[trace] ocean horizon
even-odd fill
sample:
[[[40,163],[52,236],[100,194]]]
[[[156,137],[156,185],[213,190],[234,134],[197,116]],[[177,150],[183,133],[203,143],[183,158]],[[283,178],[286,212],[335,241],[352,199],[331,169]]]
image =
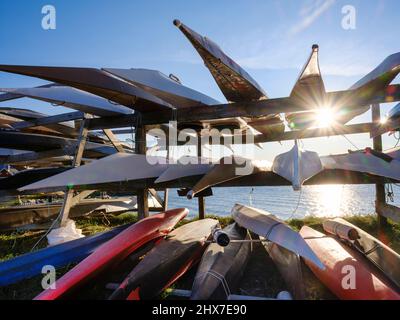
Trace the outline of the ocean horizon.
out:
[[[292,218],[302,218],[307,216],[326,217],[335,217],[351,215],[364,215],[375,214],[375,185],[316,185],[314,186],[303,186],[301,191],[293,191],[292,187],[288,186],[280,187],[241,187],[213,188],[213,196],[205,198],[206,208],[206,214],[212,214],[220,216],[226,216],[230,215],[231,208],[237,203],[252,206],[269,212],[284,220]],[[176,189],[170,189],[169,194],[169,208],[187,207],[190,210],[189,217],[194,217],[198,215],[198,205],[197,198],[191,200],[178,196]],[[394,202],[387,200],[389,204],[400,206],[400,187],[393,184],[394,198]]]

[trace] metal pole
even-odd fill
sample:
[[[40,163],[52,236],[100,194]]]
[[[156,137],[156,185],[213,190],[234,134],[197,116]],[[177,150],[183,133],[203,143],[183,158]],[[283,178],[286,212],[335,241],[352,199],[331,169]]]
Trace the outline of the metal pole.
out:
[[[379,208],[381,204],[385,204],[386,202],[385,188],[385,184],[376,184],[375,187],[376,191],[375,210],[378,215],[378,225],[381,232],[387,224],[387,219],[379,213]],[[380,105],[378,104],[371,105],[372,118],[372,122],[377,126],[379,125],[380,121]],[[373,138],[373,149],[381,152],[383,149],[382,136],[380,135]]]

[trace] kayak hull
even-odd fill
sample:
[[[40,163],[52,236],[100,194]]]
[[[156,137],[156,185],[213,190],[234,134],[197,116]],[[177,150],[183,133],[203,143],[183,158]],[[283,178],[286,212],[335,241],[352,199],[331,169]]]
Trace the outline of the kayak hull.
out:
[[[273,215],[263,210],[239,204],[235,204],[231,212],[233,219],[241,226],[256,234],[265,238],[270,241],[275,243],[315,263],[319,267],[323,269],[324,267],[319,259],[300,235],[289,227],[287,224]]]
[[[203,219],[185,225],[171,232],[167,238],[160,241],[142,260],[131,272],[114,293],[110,296],[110,300],[115,300],[128,299],[132,300],[143,299],[150,299],[154,298],[186,272],[189,268],[199,261],[207,245],[205,241],[208,239],[212,232],[218,225],[218,221],[213,219]]]
[[[352,229],[356,231],[359,238],[355,241],[350,241],[351,246],[355,247],[370,261],[376,266],[392,281],[400,288],[400,255],[383,243],[377,239],[361,229],[350,223],[341,218],[337,218],[332,221],[340,225],[345,226]]]
[[[293,296],[297,300],[302,300],[306,299],[306,292],[303,281],[302,262],[300,256],[272,242],[263,242],[264,246],[269,255],[277,267],[285,282],[288,287],[289,291]]]
[[[210,244],[204,253],[197,271],[192,288],[190,300],[226,300],[230,294],[236,290],[238,283],[242,277],[251,253],[251,243],[247,242],[231,242],[225,248],[216,243]],[[224,228],[224,232],[228,235],[231,240],[249,240],[250,236],[246,229],[240,227],[235,223]]]
[[[54,300],[64,297],[100,274],[110,268],[118,264],[137,249],[152,240],[164,236],[170,232],[175,225],[187,215],[188,209],[175,209],[148,217],[136,223],[119,234],[111,240],[99,247],[94,253],[89,256],[58,280],[56,282],[56,289],[47,289],[37,296],[34,300]]]
[[[41,274],[43,266],[47,265],[51,265],[56,268],[60,268],[72,263],[76,263],[79,262],[95,251],[98,247],[118,234],[128,227],[130,225],[124,225],[108,231],[103,232],[90,236],[71,241],[39,250],[35,252],[25,254],[4,262],[0,264],[0,287],[16,283],[20,281],[34,277]]]
[[[313,250],[325,266],[325,270],[317,269],[314,264],[306,260],[305,262],[315,275],[322,282],[339,298],[345,300],[400,300],[400,296],[388,283],[382,274],[360,254],[354,250],[343,245],[332,237],[329,237],[311,228],[305,226],[300,230],[300,234]]]

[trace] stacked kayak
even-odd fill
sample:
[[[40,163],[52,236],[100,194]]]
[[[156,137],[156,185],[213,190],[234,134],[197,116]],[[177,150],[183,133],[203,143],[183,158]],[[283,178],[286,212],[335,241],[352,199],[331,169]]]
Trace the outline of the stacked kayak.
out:
[[[219,224],[217,220],[211,219],[205,219],[192,222],[184,225],[171,232],[166,238],[159,241],[153,249],[151,249],[136,267],[131,272],[110,297],[110,300],[128,299],[129,300],[150,299],[155,297],[172,284],[186,272],[190,268],[199,261],[207,245],[207,240]]]
[[[325,266],[325,269],[320,269],[311,261],[306,259],[305,261],[308,266],[320,281],[328,287],[338,298],[348,300],[400,300],[400,295],[391,285],[384,275],[360,253],[356,250],[349,247],[335,239],[304,225],[300,231],[300,234]]]
[[[248,231],[235,223],[222,229],[231,241],[227,246],[223,247],[216,243],[210,244],[205,251],[198,268],[192,288],[190,299],[197,300],[226,300],[236,288],[245,270],[251,251],[251,243],[246,241],[238,242],[232,242],[232,240],[236,241],[245,240],[251,240]]]
[[[300,257],[298,254],[294,253],[275,243],[271,242],[263,242],[264,246],[269,255],[278,269],[288,288],[288,289],[295,299],[299,299],[301,300],[306,299],[306,292],[304,284],[304,278],[302,270],[302,262]]]
[[[100,247],[89,256],[59,279],[56,282],[56,289],[47,289],[37,296],[35,300],[51,300],[63,298],[92,279],[104,272],[111,269],[116,266],[136,250],[153,240],[167,235],[174,227],[179,222],[187,215],[188,209],[175,209],[148,217],[136,223],[123,231]]]
[[[0,263],[0,287],[16,283],[20,281],[34,277],[41,274],[43,266],[47,265],[51,265],[57,268],[63,267],[69,264],[79,262],[91,254],[101,245],[117,235],[130,225],[124,225],[108,231],[64,243],[22,255],[13,259]]]
[[[237,203],[232,210],[232,215],[234,219],[239,225],[248,229],[263,238],[261,239],[273,242],[298,255],[313,262],[319,268],[324,269],[324,266],[321,261],[302,237],[281,220],[269,213],[263,210],[246,206]]]
[[[372,263],[378,268],[396,285],[400,288],[400,255],[383,243],[366,232],[341,218],[337,218],[332,220],[326,220],[323,225],[325,231],[329,233],[333,234],[343,240],[353,248],[357,250],[367,258]]]

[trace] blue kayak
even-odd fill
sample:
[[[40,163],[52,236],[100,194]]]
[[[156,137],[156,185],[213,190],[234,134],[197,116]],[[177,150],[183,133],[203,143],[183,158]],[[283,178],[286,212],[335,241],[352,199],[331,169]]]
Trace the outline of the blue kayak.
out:
[[[387,116],[387,120],[397,120],[395,119],[400,118],[400,104],[398,104],[392,108],[388,113]]]
[[[64,267],[71,263],[78,263],[92,253],[98,247],[118,234],[131,224],[127,224],[110,230],[61,244],[46,248],[19,256],[13,259],[0,263],[0,287],[16,283],[25,279],[31,278],[41,274],[43,266],[47,265],[51,265],[57,268]]]

